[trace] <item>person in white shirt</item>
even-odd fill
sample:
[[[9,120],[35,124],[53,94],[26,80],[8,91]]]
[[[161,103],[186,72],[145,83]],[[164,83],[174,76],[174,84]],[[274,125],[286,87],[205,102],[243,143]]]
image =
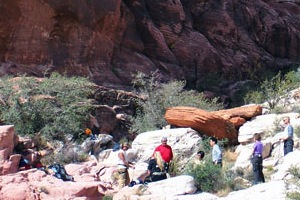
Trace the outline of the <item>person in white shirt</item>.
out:
[[[281,139],[280,137],[280,141],[283,141],[284,143],[284,156],[293,151],[293,144],[294,146],[293,136],[294,130],[291,124],[290,123],[290,119],[287,115],[286,117],[284,117],[283,121],[285,125],[284,131],[284,135]]]
[[[130,180],[128,172],[128,167],[130,167],[134,168],[134,165],[128,161],[127,153],[125,152],[129,149],[129,145],[126,141],[125,143],[121,144],[121,147],[118,153],[117,171],[118,173],[118,185],[119,189],[120,189],[125,186],[129,184]]]
[[[213,164],[217,165],[222,166],[222,153],[220,148],[218,144],[216,143],[218,142],[217,138],[213,137],[211,137],[210,140],[210,145],[212,148],[212,158]]]

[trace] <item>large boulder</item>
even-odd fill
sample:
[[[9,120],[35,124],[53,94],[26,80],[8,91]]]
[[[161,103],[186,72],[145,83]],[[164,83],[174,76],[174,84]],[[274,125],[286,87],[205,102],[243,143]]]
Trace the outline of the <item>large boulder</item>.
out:
[[[172,178],[150,183],[146,186],[142,185],[137,185],[131,188],[129,187],[125,187],[116,194],[113,196],[113,200],[136,199],[142,200],[161,199],[177,199],[176,196],[181,195],[186,195],[195,193],[197,189],[196,190],[194,179],[193,177],[186,175],[183,175],[175,177]]]
[[[164,136],[168,137],[168,143],[172,148],[174,156],[174,159],[177,159],[179,166],[184,167],[188,163],[191,158],[202,146],[202,139],[196,131],[190,128],[176,128],[172,129],[164,129],[155,131],[151,131],[139,134],[132,143],[132,149],[137,150],[137,159],[140,161],[148,161],[152,155],[156,147],[161,144],[161,137]]]
[[[6,125],[4,126],[0,126],[0,175],[2,175],[17,172],[18,168],[18,164],[20,159],[20,156],[13,156],[11,155],[13,151],[15,143],[14,141],[16,137],[15,138],[14,130],[14,126],[10,125]]]
[[[237,138],[237,131],[234,126],[230,121],[226,120],[218,115],[212,113],[204,110],[191,107],[171,107],[173,108],[168,108],[164,116],[167,122],[172,125],[179,127],[190,127],[199,132],[204,134],[208,136],[214,136],[219,139],[223,139],[227,138],[231,141],[235,141]]]

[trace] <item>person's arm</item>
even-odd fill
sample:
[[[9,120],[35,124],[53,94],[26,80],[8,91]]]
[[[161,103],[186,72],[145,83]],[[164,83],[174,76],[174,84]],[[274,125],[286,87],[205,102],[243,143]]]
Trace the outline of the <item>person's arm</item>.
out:
[[[256,143],[255,141],[253,148],[252,155],[254,155],[254,153],[257,147]]]
[[[170,146],[171,153],[170,160],[173,160],[173,152],[171,147]]]
[[[123,162],[126,167],[130,167],[134,168],[134,164],[131,163],[127,161],[126,160],[123,152],[119,152],[118,155],[118,156]]]
[[[123,152],[119,152],[118,155],[118,156],[123,162],[125,166],[129,167],[129,163],[125,160],[125,157]]]
[[[287,129],[288,130],[283,132],[285,133],[281,139],[283,141],[287,140],[288,138],[289,140],[289,136],[290,138],[293,134],[293,127],[290,125],[289,125],[286,127]]]

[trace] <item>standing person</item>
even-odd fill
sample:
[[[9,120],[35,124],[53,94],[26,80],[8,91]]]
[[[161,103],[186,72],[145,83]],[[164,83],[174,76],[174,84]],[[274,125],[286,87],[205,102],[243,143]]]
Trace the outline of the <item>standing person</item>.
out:
[[[212,148],[212,160],[214,165],[217,165],[222,166],[222,152],[218,144],[217,145],[218,141],[217,138],[213,137],[211,137],[210,140],[210,145]]]
[[[257,184],[261,182],[264,183],[265,181],[263,171],[262,172],[263,168],[262,162],[263,162],[262,156],[263,148],[263,144],[261,141],[261,136],[259,133],[255,133],[254,136],[254,145],[252,155],[252,162],[253,168],[254,180],[253,184]]]
[[[129,185],[129,187],[131,187],[137,184],[144,183],[146,178],[147,181],[153,182],[165,179],[167,178],[165,163],[161,156],[160,152],[156,151],[154,154],[154,156],[149,162],[147,171],[134,181],[131,181]]]
[[[119,189],[120,189],[125,186],[129,184],[130,180],[128,171],[128,167],[130,167],[134,168],[134,165],[132,164],[128,161],[127,152],[126,152],[129,148],[129,144],[126,142],[122,144],[121,143],[121,147],[118,153],[118,165],[117,169],[118,177],[118,183]]]
[[[290,119],[287,115],[286,117],[284,117],[283,121],[285,125],[284,132],[284,136],[279,140],[284,142],[284,156],[293,151],[293,147],[294,143],[293,138],[293,134],[294,130],[291,124],[290,123]]]
[[[169,168],[170,162],[173,158],[173,154],[171,146],[170,147],[167,143],[167,137],[162,137],[161,142],[162,144],[156,147],[153,154],[154,155],[156,151],[160,152],[161,156],[165,163],[166,167],[166,171],[169,172]]]

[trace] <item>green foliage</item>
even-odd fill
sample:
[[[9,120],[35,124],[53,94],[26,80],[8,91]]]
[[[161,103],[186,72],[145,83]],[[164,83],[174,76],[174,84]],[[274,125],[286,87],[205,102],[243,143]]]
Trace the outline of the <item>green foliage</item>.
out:
[[[53,139],[64,140],[67,135],[75,136],[81,133],[84,128],[84,124],[88,119],[89,115],[88,114],[92,107],[91,103],[89,103],[88,98],[92,93],[93,84],[85,78],[74,77],[68,78],[55,73],[48,78],[41,80],[31,77],[21,77],[17,78],[7,77],[2,77],[0,80],[0,90],[2,107],[0,107],[1,119],[5,124],[13,124],[17,133],[21,135],[33,135],[36,133],[40,132],[41,136]]]
[[[187,169],[186,170],[186,174],[191,175],[195,180],[195,185],[198,190],[205,192],[211,192],[213,193],[218,191],[226,187],[226,182],[224,178],[225,177],[220,166],[216,165],[213,165],[212,162],[205,162],[204,164],[194,165],[189,165]]]
[[[180,174],[180,168],[179,164],[180,158],[178,157],[174,157],[172,161],[171,163],[170,161],[169,172],[169,173],[172,177],[177,175]]]
[[[300,168],[296,166],[293,165],[288,169],[289,173],[290,173],[296,178],[300,179]]]
[[[195,91],[188,91],[184,90],[185,82],[183,81],[173,81],[166,83],[159,83],[156,73],[152,73],[150,77],[147,77],[145,74],[137,73],[133,81],[134,86],[138,88],[140,93],[145,99],[137,102],[140,107],[141,108],[137,111],[137,115],[132,119],[133,123],[132,124],[131,131],[136,132],[144,132],[158,129],[167,125],[167,123],[164,119],[164,115],[168,107],[183,106],[187,106],[201,108],[209,111],[214,110],[218,110],[223,106],[219,103],[216,103],[218,99],[208,100],[204,97],[203,93],[199,93]]]
[[[42,163],[47,166],[52,164],[55,163],[59,163],[65,165],[65,164],[74,163],[78,163],[87,161],[88,157],[88,155],[84,153],[80,152],[68,151],[63,151],[55,154],[51,154],[44,157],[41,160]]]
[[[298,166],[294,165],[292,165],[288,170],[288,171],[292,176],[293,174],[293,179],[291,180],[295,185],[294,191],[287,192],[287,198],[290,199],[295,200],[299,200],[300,198],[300,193],[298,192],[300,187],[299,181],[300,177],[300,168]]]
[[[222,74],[215,72],[210,72],[206,74],[205,75],[201,80],[198,80],[199,83],[197,83],[197,89],[201,91],[208,90],[208,91],[219,92],[219,88],[218,85],[225,79],[222,76]]]
[[[300,126],[296,126],[295,128],[294,126],[294,133],[299,139],[300,137]]]
[[[262,83],[259,89],[255,91],[251,91],[246,94],[244,99],[246,103],[263,103],[265,100],[268,104],[270,109],[273,110],[275,109],[281,99],[289,98],[287,96],[289,91],[294,89],[298,87],[300,80],[300,73],[299,69],[296,71],[291,71],[284,75],[282,75],[280,71],[278,74],[273,77],[262,82]]]
[[[112,200],[113,198],[113,196],[104,196],[103,195],[102,200]]]
[[[286,197],[289,199],[294,200],[299,200],[300,198],[300,193],[295,191],[296,192],[288,192]]]

